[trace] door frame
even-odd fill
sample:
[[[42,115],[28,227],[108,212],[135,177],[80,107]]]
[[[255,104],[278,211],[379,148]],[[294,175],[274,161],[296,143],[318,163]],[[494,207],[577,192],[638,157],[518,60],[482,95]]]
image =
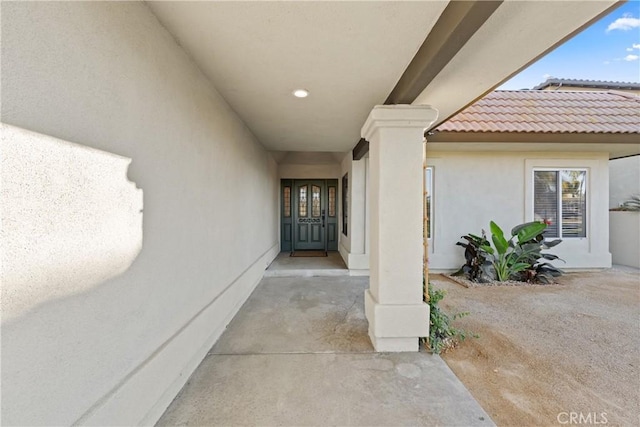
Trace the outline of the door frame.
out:
[[[281,239],[280,244],[280,250],[284,252],[289,252],[293,253],[296,249],[297,226],[298,210],[297,200],[299,196],[297,193],[296,183],[301,181],[318,182],[322,182],[321,191],[322,191],[321,198],[324,202],[324,206],[320,207],[325,210],[324,219],[323,235],[324,241],[323,248],[313,250],[332,251],[338,251],[338,246],[339,232],[338,228],[339,208],[339,198],[338,179],[332,178],[322,178],[318,179],[308,178],[300,179],[280,179],[280,217],[279,219],[281,227],[280,235]],[[285,191],[285,187],[290,187],[288,211],[290,216],[285,216],[285,202],[284,197]],[[333,194],[334,200],[333,211],[334,215],[330,216],[330,208],[329,204],[330,194],[330,188],[334,188]],[[290,243],[286,244],[285,239],[287,232],[286,227],[289,226],[289,231]],[[333,228],[333,240],[330,239],[331,235],[330,228]]]

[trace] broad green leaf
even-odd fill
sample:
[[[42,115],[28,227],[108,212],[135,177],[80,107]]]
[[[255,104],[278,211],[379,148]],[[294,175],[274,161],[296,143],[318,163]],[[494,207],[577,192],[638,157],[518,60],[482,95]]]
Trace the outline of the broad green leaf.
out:
[[[541,223],[537,221],[533,221],[533,222],[524,223],[516,226],[511,230],[511,235],[514,236],[518,235],[519,232],[523,229],[531,225],[537,223]]]
[[[506,241],[502,235],[492,234],[492,240],[496,249],[499,254],[504,254],[506,253],[509,246],[509,242]]]
[[[488,245],[482,245],[481,244],[480,249],[489,254],[493,255],[494,253],[494,251],[492,247]]]
[[[495,235],[500,236],[504,241],[504,235],[503,231],[495,222],[491,221],[490,224],[490,229],[492,234]]]
[[[538,222],[534,222],[523,228],[517,234],[518,238],[518,242],[523,243],[528,241],[532,239],[543,232],[547,227],[545,223]]]
[[[544,241],[543,245],[544,243],[545,248],[551,248],[561,243],[563,241],[560,239],[556,239],[552,241]]]
[[[511,267],[512,274],[515,273],[522,271],[528,268],[530,264],[526,263],[517,263],[512,266]]]

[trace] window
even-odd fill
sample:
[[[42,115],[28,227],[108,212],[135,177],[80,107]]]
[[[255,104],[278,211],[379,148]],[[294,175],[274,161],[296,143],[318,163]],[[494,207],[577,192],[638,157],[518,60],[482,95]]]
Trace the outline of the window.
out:
[[[545,232],[545,237],[562,238],[586,238],[587,218],[586,212],[587,206],[587,171],[583,169],[547,169],[545,170],[534,170],[534,200],[533,204],[534,220],[546,222],[548,226]]]
[[[299,201],[298,212],[300,217],[306,217],[307,215],[307,185],[299,187]]]
[[[285,186],[283,190],[283,213],[284,217],[290,217],[291,215],[291,187],[289,186]]]
[[[330,186],[328,190],[329,197],[328,204],[328,214],[331,218],[336,216],[336,187],[334,186]]]
[[[321,205],[320,195],[321,191],[320,187],[316,185],[312,186],[312,197],[311,201],[312,205],[312,217],[320,217]]]
[[[342,233],[346,236],[348,236],[348,213],[347,215],[348,209],[348,173],[342,177],[342,225],[343,225],[342,229]]]
[[[426,228],[427,238],[431,240],[431,234],[433,219],[433,196],[432,198],[433,190],[433,167],[425,167],[425,205],[427,217]]]

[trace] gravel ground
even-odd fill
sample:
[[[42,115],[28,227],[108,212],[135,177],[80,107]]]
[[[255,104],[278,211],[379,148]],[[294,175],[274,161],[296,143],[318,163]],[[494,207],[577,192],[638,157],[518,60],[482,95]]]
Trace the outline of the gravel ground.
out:
[[[640,426],[640,271],[613,269],[608,271],[567,274],[559,279],[557,285],[488,287],[466,288],[440,275],[430,276],[433,286],[447,290],[447,295],[440,305],[448,312],[469,311],[470,315],[457,321],[456,325],[479,335],[478,339],[469,339],[442,357],[498,425],[507,426],[569,425],[573,416],[576,424]]]

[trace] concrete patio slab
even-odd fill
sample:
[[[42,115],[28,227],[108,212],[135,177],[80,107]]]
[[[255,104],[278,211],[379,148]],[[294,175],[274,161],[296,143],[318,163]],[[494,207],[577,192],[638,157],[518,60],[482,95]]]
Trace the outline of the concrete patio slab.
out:
[[[424,353],[374,353],[368,338],[364,309],[363,293],[368,284],[367,277],[288,277],[284,278],[264,278],[158,423],[162,425],[367,425],[493,426],[493,422],[439,356]]]
[[[439,357],[418,353],[390,353],[384,354],[280,354],[234,356],[210,356],[203,362],[182,392],[160,421],[159,425],[358,425],[490,426],[494,424]]]
[[[329,276],[347,276],[351,274],[338,252],[328,252],[327,257],[291,257],[289,252],[281,252],[271,264],[265,272],[265,277],[298,277]]]
[[[359,352],[374,352],[367,333],[368,325],[364,314],[363,295],[368,285],[368,277],[285,277],[279,278],[265,277],[230,324],[227,330],[210,352],[216,354],[302,353]]]

